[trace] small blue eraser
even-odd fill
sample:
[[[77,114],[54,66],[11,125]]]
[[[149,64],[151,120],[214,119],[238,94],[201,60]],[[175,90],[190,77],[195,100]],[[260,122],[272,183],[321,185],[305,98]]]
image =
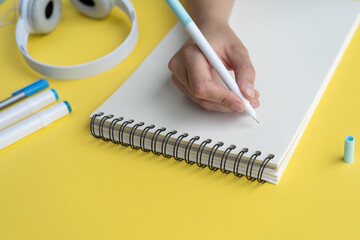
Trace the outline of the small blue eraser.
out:
[[[37,81],[17,91],[11,94],[14,95],[15,95],[21,92],[24,92],[27,97],[28,97],[48,87],[49,85],[48,81],[45,79],[41,79]]]
[[[182,5],[178,0],[166,0],[167,3],[173,11],[177,16],[184,26],[188,25],[189,23],[193,21],[185,9]]]
[[[59,98],[58,93],[54,90],[56,89],[51,89],[52,93],[53,92],[56,99],[57,101]]]
[[[354,159],[354,155],[355,139],[353,136],[346,136],[345,139],[344,157],[344,161],[347,163],[352,163]]]
[[[73,112],[72,111],[72,109],[69,103],[67,102],[69,101],[63,101],[66,106],[67,106],[69,113]]]

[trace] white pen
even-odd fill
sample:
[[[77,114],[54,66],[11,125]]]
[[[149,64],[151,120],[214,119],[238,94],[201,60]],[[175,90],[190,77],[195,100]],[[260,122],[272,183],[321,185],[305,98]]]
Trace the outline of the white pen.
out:
[[[63,117],[68,114],[72,111],[70,105],[67,101],[63,101],[65,102],[60,102],[31,116],[5,129],[0,132],[0,150],[25,137],[47,126],[53,122]]]
[[[49,89],[40,93],[21,102],[12,107],[6,109],[0,112],[0,130],[9,126],[26,117],[55,102],[58,100],[58,96],[57,92],[53,89]]]
[[[48,81],[45,79],[41,79],[37,81],[13,93],[12,92],[12,96],[2,101],[0,101],[0,110],[9,106],[24,98],[28,97],[48,87],[49,85]]]
[[[243,101],[245,105],[245,110],[255,121],[259,123],[257,119],[256,114],[250,103],[242,94],[236,82],[215,52],[209,43],[198,28],[184,8],[178,0],[166,0],[166,1],[182,23],[185,29],[191,37],[196,43],[206,57],[230,90],[237,94]]]

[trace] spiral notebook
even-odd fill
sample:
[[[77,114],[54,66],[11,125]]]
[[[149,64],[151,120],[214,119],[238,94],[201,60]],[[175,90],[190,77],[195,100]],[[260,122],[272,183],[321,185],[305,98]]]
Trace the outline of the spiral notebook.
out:
[[[112,96],[90,115],[90,132],[97,138],[159,155],[202,167],[233,174],[253,181],[278,183],[289,160],[304,130],[359,23],[360,2],[349,0],[240,0],[235,2],[229,23],[248,49],[257,74],[255,87],[261,94],[261,107],[256,110],[260,124],[258,124],[245,114],[208,112],[200,108],[185,97],[171,82],[171,74],[167,67],[168,61],[182,45],[188,37],[180,24],[176,25],[159,44],[141,65]]]

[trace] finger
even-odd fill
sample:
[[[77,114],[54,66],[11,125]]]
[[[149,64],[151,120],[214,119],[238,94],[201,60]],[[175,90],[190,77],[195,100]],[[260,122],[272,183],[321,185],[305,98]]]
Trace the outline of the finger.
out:
[[[191,90],[191,94],[197,99],[206,100],[210,102],[219,104],[224,106],[229,111],[235,111],[240,112],[244,111],[244,105],[240,97],[231,91],[216,83],[212,78],[210,71],[210,66],[203,54],[199,50],[196,52],[188,52],[184,54],[184,59],[185,65],[188,75],[189,82]]]
[[[260,101],[258,100],[252,100],[251,99],[250,104],[253,108],[258,108],[260,105]]]
[[[236,109],[231,108],[224,106],[224,105],[209,101],[208,100],[198,99],[198,105],[199,105],[204,109],[208,111],[226,112],[238,112],[238,110]]]
[[[259,96],[261,95],[259,93],[256,89],[255,91],[255,95],[254,99],[250,100],[250,105],[254,108],[256,108],[260,106]]]
[[[180,81],[173,73],[172,77],[172,81],[176,87],[177,87],[191,100],[196,103],[198,103],[196,99],[192,96],[186,86],[184,86],[183,81]]]
[[[230,109],[220,104],[208,101],[208,100],[197,99],[192,96],[188,90],[183,84],[181,80],[180,82],[173,74],[172,79],[173,83],[192,101],[196,104],[200,106],[204,109],[208,111],[230,112],[234,112],[237,110],[231,109]]]
[[[212,102],[214,102],[234,111],[238,112],[242,112],[245,110],[245,106],[241,98],[232,91],[220,85],[213,81],[209,81],[207,85],[208,89],[208,100]]]
[[[189,82],[188,75],[187,71],[185,67],[182,55],[183,55],[183,51],[184,47],[183,48],[179,50],[169,62],[168,66],[169,68],[173,73],[172,81],[179,89],[193,101],[195,100],[194,96],[191,94],[191,90]]]
[[[189,81],[186,79],[188,78],[186,69],[182,59],[180,51],[179,52],[175,54],[169,62],[168,65],[168,67],[172,73],[176,76],[177,80],[180,80],[185,82]]]
[[[237,83],[239,86],[241,91],[245,98],[249,100],[255,98],[254,82],[255,80],[255,71],[250,59],[248,53],[247,49],[243,46],[241,42],[235,46],[237,47],[232,46],[226,51],[227,57],[230,62],[226,63],[234,70]]]
[[[182,61],[177,61],[179,60],[177,56],[175,55],[173,59],[169,62],[169,69],[173,72],[172,77],[172,81],[190,100],[199,105],[206,110],[211,111],[215,111],[228,112],[235,111],[234,109],[230,109],[223,106],[219,104],[208,101],[209,100],[197,99],[191,92],[191,90],[188,79],[188,75],[184,65],[183,66]]]

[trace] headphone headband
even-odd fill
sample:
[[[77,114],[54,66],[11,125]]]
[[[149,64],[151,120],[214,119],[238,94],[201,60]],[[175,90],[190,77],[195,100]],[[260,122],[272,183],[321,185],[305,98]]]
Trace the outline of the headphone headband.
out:
[[[86,63],[69,66],[59,66],[42,63],[31,57],[27,49],[27,45],[30,32],[30,28],[25,19],[21,16],[19,19],[16,26],[16,42],[25,60],[31,68],[41,74],[52,78],[66,80],[72,80],[90,77],[106,71],[114,67],[124,60],[132,51],[136,45],[138,37],[138,27],[135,9],[129,0],[117,0],[114,4],[118,7],[128,16],[132,23],[132,27],[130,33],[122,44],[110,53],[98,59]]]

